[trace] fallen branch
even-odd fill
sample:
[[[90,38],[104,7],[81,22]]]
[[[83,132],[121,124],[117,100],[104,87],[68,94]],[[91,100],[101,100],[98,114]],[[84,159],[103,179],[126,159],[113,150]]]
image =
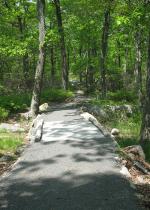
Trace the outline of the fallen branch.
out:
[[[147,175],[150,175],[150,168],[149,164],[148,164],[144,161],[140,159],[139,160],[135,160],[124,151],[122,150],[120,150],[121,153],[124,157],[126,159],[131,162],[132,162],[132,163],[136,168],[142,172]]]

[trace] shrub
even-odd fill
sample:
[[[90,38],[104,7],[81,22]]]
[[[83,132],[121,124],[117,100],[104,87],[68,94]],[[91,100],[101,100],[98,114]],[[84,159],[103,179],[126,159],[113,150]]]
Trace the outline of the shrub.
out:
[[[4,108],[0,107],[0,121],[4,120],[8,117],[9,113],[9,111]]]
[[[25,110],[30,104],[31,96],[28,94],[23,94],[21,95],[13,95],[1,96],[0,99],[0,106],[5,109],[9,111],[10,112],[15,112]]]
[[[135,101],[137,98],[134,92],[129,91],[127,92],[123,90],[120,90],[116,92],[109,92],[107,96],[109,97],[107,98],[115,101],[124,101],[131,102],[135,102]]]
[[[53,102],[62,102],[66,100],[68,98],[73,97],[73,93],[71,91],[67,91],[60,89],[46,89],[48,90],[44,90],[41,95],[41,103],[44,103],[48,101]]]
[[[0,112],[3,112],[3,115],[5,118],[6,113],[4,111],[4,110],[8,112],[7,117],[9,113],[13,113],[23,111],[27,109],[30,105],[31,99],[31,94],[23,94],[19,95],[15,94],[10,94],[12,95],[0,96],[0,107],[4,109]],[[73,97],[73,93],[71,91],[67,91],[60,89],[46,89],[48,90],[44,90],[41,94],[41,103],[50,102],[62,102],[66,100],[68,98]],[[4,116],[4,112],[5,114]]]

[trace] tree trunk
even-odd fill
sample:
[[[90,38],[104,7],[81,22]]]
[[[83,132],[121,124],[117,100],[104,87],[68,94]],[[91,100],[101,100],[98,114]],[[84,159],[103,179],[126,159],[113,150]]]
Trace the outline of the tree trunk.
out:
[[[67,60],[66,49],[65,44],[64,31],[63,27],[62,18],[60,6],[60,1],[58,0],[54,0],[54,2],[56,10],[56,14],[58,26],[58,30],[60,37],[61,52],[62,66],[62,86],[64,90],[68,89],[68,65]]]
[[[142,73],[141,69],[142,63],[141,48],[141,34],[142,33],[138,32],[137,31],[135,39],[136,45],[136,60],[135,71],[136,83],[135,87],[137,92],[138,98],[139,96],[139,101],[140,101],[142,93]]]
[[[50,51],[51,55],[50,53],[51,67],[51,79],[50,77],[51,81],[51,86],[53,87],[55,83],[55,61],[54,48],[55,47],[51,46]]]
[[[128,91],[129,87],[129,49],[130,48],[126,47],[124,53],[124,57],[123,72],[123,87],[125,91]],[[128,42],[128,38],[126,41]]]
[[[118,63],[118,67],[121,68],[121,57],[120,48],[121,50],[120,42],[121,41],[117,40],[117,48],[118,52],[117,57]]]
[[[142,144],[148,141],[150,141],[150,32],[149,30],[149,34],[148,49],[148,55],[147,68],[147,72],[146,89],[146,93],[144,102],[145,102],[143,110],[143,113],[142,122],[140,136],[140,143]]]
[[[88,91],[91,92],[94,90],[94,67],[92,61],[92,60],[95,56],[95,49],[91,49],[89,50],[88,51],[88,85],[89,83],[88,87]]]
[[[101,82],[101,90],[102,98],[105,98],[106,96],[106,91],[107,93],[106,86],[106,60],[108,44],[108,39],[110,24],[110,6],[109,9],[108,7],[104,13],[104,18],[103,27],[101,43],[101,49],[100,62],[100,66]]]
[[[45,18],[44,14],[45,10],[45,0],[37,0],[37,7],[39,23],[39,56],[38,60],[35,74],[35,78],[33,92],[31,104],[31,108],[32,116],[34,119],[38,113],[39,109],[40,99],[41,90],[42,86],[42,81],[44,69],[45,57],[45,48],[44,44],[45,34]]]
[[[23,72],[24,78],[26,86],[28,87],[28,78],[29,74],[28,76],[29,72],[29,60],[28,53],[25,53],[25,56],[24,54],[22,58]],[[20,33],[20,40],[23,41],[24,39],[25,33],[24,35],[25,31],[25,19],[21,18],[23,17],[18,16],[18,22]]]

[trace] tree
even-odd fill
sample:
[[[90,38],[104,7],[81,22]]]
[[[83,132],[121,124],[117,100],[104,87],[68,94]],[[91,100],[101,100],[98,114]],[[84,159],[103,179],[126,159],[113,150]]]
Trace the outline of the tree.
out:
[[[61,69],[62,67],[62,86],[66,91],[68,88],[68,66],[67,59],[66,48],[65,44],[64,31],[63,27],[62,18],[60,6],[60,1],[58,0],[54,0],[54,2],[56,10],[56,14],[58,26],[58,30],[60,37],[61,54],[62,64]]]
[[[106,96],[106,60],[108,44],[108,39],[110,24],[110,15],[111,7],[110,3],[111,5],[110,1],[109,4],[104,12],[104,17],[103,28],[101,41],[101,45],[100,62],[100,66],[101,82],[101,90],[102,98],[105,98]]]
[[[136,80],[136,89],[139,99],[139,101],[141,101],[142,91],[142,62],[141,47],[141,32],[139,31],[137,32],[136,33],[135,37],[136,53],[136,62],[135,66]]]
[[[24,78],[27,88],[28,86],[28,78],[29,74],[28,76],[29,70],[29,62],[28,53],[26,52],[23,56],[22,60],[23,70]],[[20,40],[23,41],[24,41],[25,35],[26,22],[25,17],[22,17],[18,15],[18,24],[20,32]]]
[[[145,102],[143,112],[142,122],[140,136],[140,140],[141,144],[146,143],[144,142],[150,141],[150,30],[149,32],[148,49],[148,53],[147,70],[147,74],[146,87],[146,91]]]
[[[39,56],[38,60],[35,74],[35,78],[33,92],[31,104],[31,109],[32,117],[35,118],[38,113],[39,110],[40,98],[42,86],[42,81],[44,69],[45,59],[45,42],[44,44],[45,38],[45,0],[37,0],[37,8],[39,24]]]

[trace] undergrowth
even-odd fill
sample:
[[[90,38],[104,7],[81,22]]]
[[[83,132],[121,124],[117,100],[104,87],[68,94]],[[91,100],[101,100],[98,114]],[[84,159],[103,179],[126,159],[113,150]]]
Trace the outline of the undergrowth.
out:
[[[4,154],[8,152],[14,153],[16,151],[17,147],[22,145],[23,143],[23,138],[24,138],[23,134],[19,133],[5,132],[7,131],[1,130],[0,131],[0,155]]]
[[[6,95],[0,96],[0,121],[3,121],[7,119],[10,114],[19,112],[27,110],[27,109],[30,105],[31,101],[31,93],[28,93],[19,95],[16,93],[17,94]],[[50,102],[62,102],[66,100],[68,98],[73,97],[73,93],[71,91],[67,91],[60,89],[45,89],[47,90],[43,90],[41,94],[41,103]]]

